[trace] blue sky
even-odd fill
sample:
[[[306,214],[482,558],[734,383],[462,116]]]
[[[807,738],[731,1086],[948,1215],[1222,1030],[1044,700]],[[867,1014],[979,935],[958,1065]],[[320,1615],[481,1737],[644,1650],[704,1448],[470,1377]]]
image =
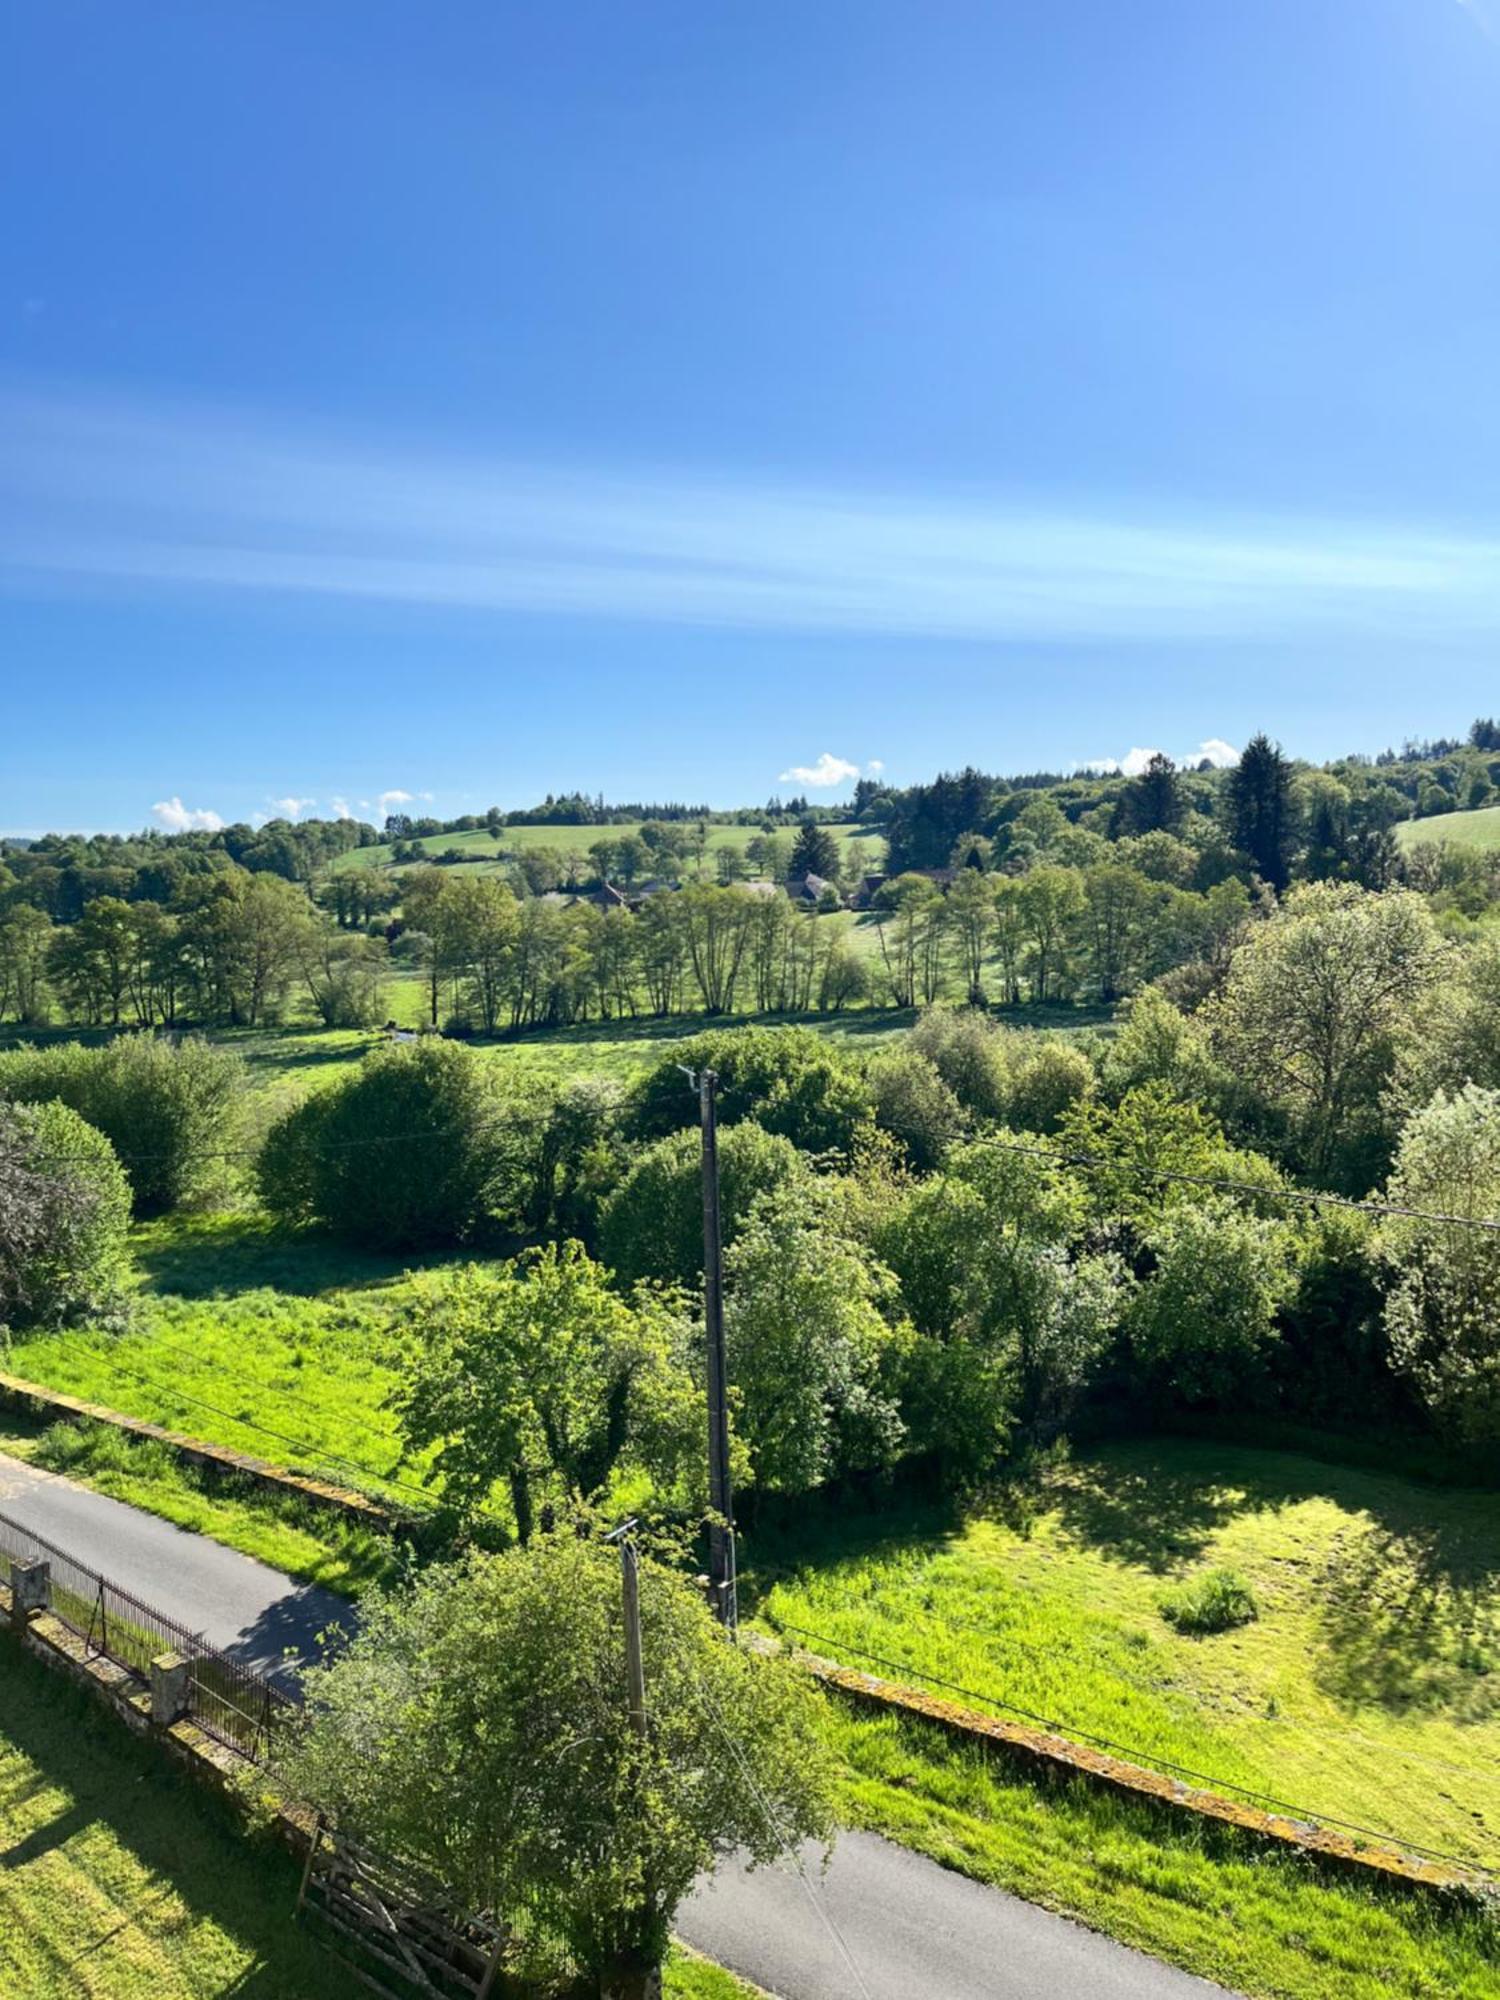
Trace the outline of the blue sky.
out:
[[[580,4],[51,5],[8,15],[0,114],[0,830],[130,826],[414,798],[445,814],[529,802],[550,787],[740,803],[821,778],[830,799],[871,766],[902,782],[971,760],[1002,771],[1238,743],[1262,726],[1311,757],[1459,728],[1500,703],[1500,0],[1076,0]]]

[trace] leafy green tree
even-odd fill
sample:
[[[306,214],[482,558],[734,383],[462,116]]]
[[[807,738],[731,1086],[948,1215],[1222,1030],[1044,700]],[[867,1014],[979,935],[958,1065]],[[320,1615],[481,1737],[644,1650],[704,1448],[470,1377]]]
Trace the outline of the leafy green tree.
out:
[[[939,1166],[951,1146],[963,1133],[966,1121],[959,1102],[934,1065],[916,1047],[898,1045],[873,1056],[866,1062],[866,1081],[872,1097],[876,1126],[898,1141],[911,1165],[921,1173]]]
[[[518,1550],[426,1572],[410,1590],[362,1599],[360,1632],[337,1661],[306,1676],[309,1726],[286,1767],[293,1790],[356,1836],[427,1865],[468,1908],[492,1908],[517,1928],[515,1972],[554,1982],[585,1974],[593,1991],[620,2000],[656,2000],[674,1912],[697,1878],[732,1851],[770,1862],[787,1842],[832,1835],[828,1768],[810,1686],[794,1666],[727,1643],[691,1582],[676,1570],[645,1557],[639,1577],[647,1730],[638,1736],[627,1711],[618,1557],[568,1527]]]
[[[639,1155],[601,1210],[599,1235],[602,1257],[623,1281],[648,1279],[692,1285],[700,1282],[703,1264],[700,1136],[691,1129],[659,1141]],[[731,1246],[757,1198],[780,1186],[806,1186],[810,1176],[805,1160],[789,1140],[748,1121],[725,1128],[719,1135],[722,1237],[726,1250]]]
[[[1386,1196],[1392,1204],[1455,1218],[1452,1222],[1392,1216],[1382,1226],[1379,1239],[1389,1286],[1383,1315],[1394,1361],[1443,1430],[1468,1443],[1492,1444],[1500,1438],[1500,1239],[1495,1231],[1471,1225],[1500,1216],[1500,1092],[1470,1084],[1451,1095],[1442,1092],[1405,1124]]]
[[[56,1326],[105,1314],[118,1303],[128,1262],[129,1186],[108,1139],[69,1108],[56,1101],[32,1105],[0,1102],[0,1331]]]
[[[192,1036],[173,1041],[148,1035],[124,1035],[97,1049],[66,1043],[43,1049],[26,1048],[0,1055],[0,1098],[33,1103],[56,1099],[67,1104],[107,1136],[127,1171],[137,1214],[154,1214],[205,1200],[223,1185],[226,1159],[238,1136],[245,1089],[244,1063],[235,1053]]]
[[[1181,1101],[1164,1083],[1152,1082],[1132,1087],[1113,1108],[1095,1099],[1078,1103],[1060,1125],[1060,1152],[1080,1161],[1077,1185],[1097,1222],[1129,1221],[1137,1230],[1149,1229],[1159,1215],[1176,1207],[1197,1205],[1216,1192],[1212,1182],[1232,1181],[1265,1192],[1264,1211],[1275,1216],[1285,1207],[1273,1198],[1285,1183],[1275,1166],[1261,1155],[1232,1147],[1211,1114],[1198,1103]]]
[[[1081,1199],[1066,1177],[1011,1150],[1001,1141],[979,1140],[955,1153],[948,1172],[909,1189],[874,1225],[873,1242],[899,1279],[901,1294],[921,1337],[905,1356],[901,1402],[916,1448],[934,1458],[954,1484],[971,1485],[986,1477],[1016,1436],[1035,1443],[1055,1433],[1097,1364],[1118,1315],[1123,1274],[1114,1259],[1071,1257],[1083,1215]]]
[[[430,1475],[441,1478],[444,1504],[466,1522],[482,1511],[497,1483],[506,1486],[519,1539],[529,1540],[540,1500],[573,1502],[601,1498],[617,1465],[630,1454],[668,1488],[697,1456],[706,1418],[688,1367],[689,1337],[686,1321],[649,1295],[628,1306],[577,1242],[547,1245],[495,1270],[469,1265],[429,1283],[409,1316],[415,1345],[406,1358],[394,1402],[408,1454],[435,1450]]]
[[[1320,883],[1300,886],[1271,919],[1254,927],[1233,958],[1225,987],[1211,1014],[1217,1051],[1241,1081],[1291,1122],[1299,1157],[1314,1176],[1369,1186],[1371,1156],[1382,1140],[1381,1098],[1394,1073],[1399,1044],[1416,1010],[1440,976],[1448,952],[1421,898],[1404,890],[1375,895],[1351,884]]]
[[[726,1261],[726,1331],[730,1379],[740,1398],[736,1425],[748,1447],[753,1479],[764,1491],[805,1492],[838,1474],[871,1470],[893,1464],[904,1433],[899,1414],[882,1376],[882,1363],[893,1338],[882,1308],[894,1302],[894,1284],[865,1251],[839,1233],[831,1197],[815,1185],[775,1189],[755,1203]]]
[[[1295,1278],[1293,1237],[1286,1225],[1248,1213],[1231,1199],[1211,1196],[1167,1207],[1144,1232],[1155,1270],[1134,1292],[1125,1315],[1133,1351],[1142,1368],[1163,1387],[1189,1404],[1222,1403],[1243,1395],[1264,1371],[1277,1334],[1276,1313],[1292,1294]]]
[[[934,883],[921,873],[907,872],[886,881],[877,893],[874,910],[877,938],[893,1004],[899,1007],[913,1007],[926,986],[933,985],[929,999],[937,997],[930,970],[939,965],[944,934],[943,897]]]
[[[1105,1095],[1116,1102],[1130,1091],[1149,1084],[1159,1084],[1179,1101],[1212,1109],[1225,1103],[1230,1089],[1229,1073],[1215,1055],[1209,1030],[1201,1018],[1182,1012],[1158,987],[1146,987],[1129,1002],[1118,1030],[1101,1053],[1100,1082]]]
[[[523,1227],[536,1201],[540,1152],[549,1108],[537,1094],[517,1087],[504,1095],[470,1050],[433,1038],[374,1051],[352,1075],[318,1092],[275,1122],[268,1134],[255,1169],[262,1199],[271,1213],[288,1222],[319,1224],[357,1241],[397,1248],[463,1243],[489,1225]]]
[[[977,1009],[985,1004],[984,973],[993,942],[996,885],[992,877],[965,863],[950,889],[943,915],[965,980],[969,1005]]]
[[[1065,983],[1075,935],[1075,926],[1083,904],[1083,892],[1077,872],[1050,864],[1032,868],[1021,880],[1016,890],[1016,908],[1025,947],[1025,964],[1033,1001],[1042,1003],[1058,998]]]
[[[1288,884],[1297,831],[1291,764],[1262,731],[1247,744],[1228,781],[1229,817],[1235,846],[1248,858],[1258,875],[1280,895]]]
[[[297,956],[299,970],[315,1013],[326,1028],[360,1028],[376,1025],[384,1011],[383,977],[389,959],[385,941],[357,934],[340,934],[309,924],[299,940]]]
[[[1084,956],[1102,1002],[1111,1003],[1136,987],[1153,966],[1162,946],[1162,916],[1170,901],[1170,894],[1132,868],[1106,863],[1084,870],[1080,932]]]
[[[872,1115],[871,1097],[856,1068],[822,1035],[801,1027],[753,1027],[710,1031],[675,1044],[632,1091],[630,1127],[640,1137],[655,1138],[699,1122],[698,1094],[683,1072],[710,1069],[717,1075],[720,1122],[727,1126],[750,1118],[810,1153],[847,1152]]]
[[[1056,1038],[1037,1038],[1016,1056],[1012,1067],[1007,1122],[1024,1131],[1048,1134],[1060,1128],[1074,1107],[1087,1101],[1095,1085],[1093,1066],[1085,1052],[1073,1044]]]
[[[976,1010],[938,1005],[925,1010],[909,1035],[912,1046],[932,1063],[963,1109],[977,1117],[998,1120],[1005,1116],[1009,1099],[1009,1071],[1012,1038],[988,1016]]]
[[[22,1025],[37,1025],[45,1020],[47,1011],[47,969],[54,924],[44,911],[22,903],[0,918],[0,1019],[10,1012]]]

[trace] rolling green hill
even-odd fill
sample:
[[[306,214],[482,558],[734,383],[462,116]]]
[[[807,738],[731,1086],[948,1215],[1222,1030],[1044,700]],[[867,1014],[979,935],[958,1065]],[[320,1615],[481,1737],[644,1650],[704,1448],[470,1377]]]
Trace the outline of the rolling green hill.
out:
[[[456,849],[469,861],[482,866],[498,866],[526,848],[548,847],[585,854],[592,843],[601,838],[619,838],[640,832],[639,821],[608,826],[527,824],[503,827],[496,838],[486,830],[423,836],[415,843],[431,857]],[[828,829],[845,848],[852,842],[861,842],[871,871],[883,866],[884,846],[879,830],[852,822],[832,826]],[[334,870],[393,867],[393,847],[384,844],[350,850],[333,863]],[[753,824],[710,824],[707,850],[711,854],[725,846],[743,848],[760,830]]]
[[[1398,843],[1405,852],[1418,845],[1446,842],[1460,846],[1486,849],[1500,847],[1500,805],[1473,810],[1457,811],[1401,822],[1395,830]]]

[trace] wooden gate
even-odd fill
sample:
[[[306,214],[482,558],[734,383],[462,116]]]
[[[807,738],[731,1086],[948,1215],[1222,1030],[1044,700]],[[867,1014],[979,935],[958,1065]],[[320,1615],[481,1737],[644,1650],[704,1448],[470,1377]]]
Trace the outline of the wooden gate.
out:
[[[498,2000],[501,1962],[508,1939],[504,1928],[490,1919],[464,1916],[454,1910],[449,1896],[417,1870],[397,1864],[354,1841],[338,1836],[320,1824],[307,1855],[296,1907],[299,1916],[328,1930],[358,1980],[389,2000]]]

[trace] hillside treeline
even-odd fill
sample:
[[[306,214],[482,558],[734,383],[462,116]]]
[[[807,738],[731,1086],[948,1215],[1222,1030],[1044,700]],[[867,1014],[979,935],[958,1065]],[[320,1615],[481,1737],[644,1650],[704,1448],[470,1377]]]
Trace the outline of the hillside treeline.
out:
[[[1233,945],[1215,990],[1181,1006],[1155,985],[1131,1001],[1117,1032],[1060,1037],[1010,1030],[979,1009],[933,1007],[909,1034],[859,1053],[803,1028],[724,1028],[676,1045],[633,1087],[589,1075],[558,1085],[498,1072],[481,1054],[435,1036],[385,1048],[279,1115],[259,1140],[236,1126],[235,1058],[193,1042],[125,1035],[98,1049],[22,1050],[0,1058],[8,1200],[21,1213],[28,1184],[56,1201],[79,1137],[25,1124],[20,1108],[62,1104],[114,1149],[139,1211],[221,1198],[242,1160],[254,1196],[290,1227],[407,1249],[457,1244],[499,1260],[429,1278],[405,1410],[414,1446],[447,1439],[442,1465],[472,1497],[505,1480],[518,1509],[562,1487],[593,1492],[632,1454],[668,1489],[697,1475],[702,1335],[695,1330],[702,1247],[696,1097],[679,1066],[718,1072],[732,1368],[746,1472],[762,1489],[789,1492],[907,1469],[968,1491],[1092,1411],[1140,1421],[1220,1415],[1429,1436],[1447,1448],[1483,1451],[1500,1435],[1500,944],[1447,939],[1417,893],[1302,884]],[[55,1279],[45,1295],[97,1319],[106,1299]],[[466,1441],[476,1382],[510,1400]],[[85,1213],[103,1169],[90,1153],[75,1234],[98,1247]],[[544,1474],[548,1438],[567,1439],[570,1458]],[[514,1464],[492,1456],[503,1438],[518,1440]]]

